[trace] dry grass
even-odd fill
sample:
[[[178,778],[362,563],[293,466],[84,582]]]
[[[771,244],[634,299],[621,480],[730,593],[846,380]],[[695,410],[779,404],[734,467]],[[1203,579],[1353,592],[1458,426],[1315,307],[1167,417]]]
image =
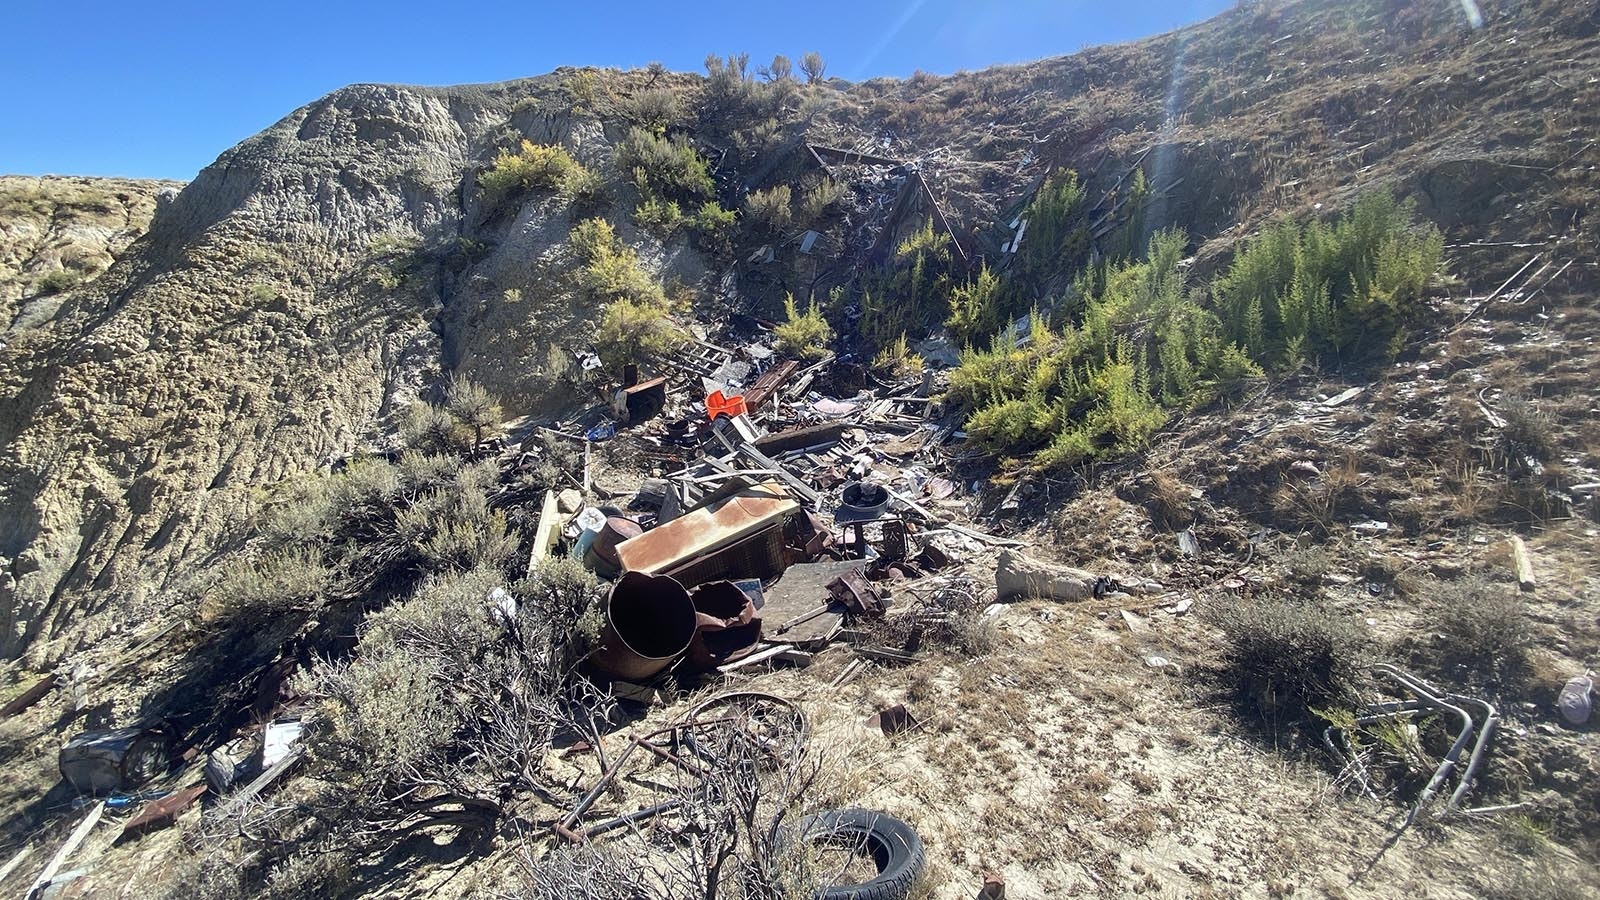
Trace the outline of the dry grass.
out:
[[[1210,608],[1208,614],[1228,638],[1222,650],[1227,677],[1240,700],[1269,720],[1292,719],[1306,716],[1311,709],[1341,702],[1351,696],[1366,655],[1367,635],[1355,622],[1315,602],[1260,598],[1235,600]]]
[[[1484,674],[1505,676],[1519,673],[1526,667],[1528,650],[1532,643],[1532,628],[1527,606],[1514,583],[1496,582],[1482,576],[1470,576],[1452,581],[1434,581],[1422,589],[1437,604],[1442,658],[1448,664],[1464,666]]]

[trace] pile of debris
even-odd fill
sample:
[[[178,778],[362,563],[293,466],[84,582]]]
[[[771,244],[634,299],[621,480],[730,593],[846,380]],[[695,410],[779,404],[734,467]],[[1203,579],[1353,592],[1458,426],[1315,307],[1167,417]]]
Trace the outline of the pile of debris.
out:
[[[989,577],[968,577],[997,550],[1021,544],[959,523],[970,503],[946,446],[965,436],[938,403],[934,370],[886,384],[849,360],[830,355],[810,364],[783,358],[758,341],[737,352],[700,341],[691,351],[655,366],[672,374],[643,381],[631,365],[610,400],[565,421],[527,428],[521,452],[533,455],[552,438],[582,444],[584,471],[570,490],[546,492],[529,566],[531,571],[553,554],[568,554],[611,583],[600,645],[590,658],[592,674],[620,698],[645,702],[751,666],[808,666],[815,654],[838,642],[848,643],[859,658],[891,663],[916,661],[918,636],[958,615],[982,615],[994,600],[1022,596],[1097,597],[1114,587],[1108,580],[1068,569],[1021,580],[997,598]],[[626,487],[603,487],[595,480],[595,448],[649,462],[650,477],[635,477]],[[1018,561],[1008,554],[1000,573],[1009,573]]]

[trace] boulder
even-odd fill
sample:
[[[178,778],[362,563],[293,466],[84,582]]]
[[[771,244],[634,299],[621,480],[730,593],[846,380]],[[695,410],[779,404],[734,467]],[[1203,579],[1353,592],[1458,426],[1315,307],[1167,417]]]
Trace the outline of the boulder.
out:
[[[1035,598],[1051,599],[1062,601],[1080,601],[1099,596],[1105,592],[1107,583],[1105,579],[1088,571],[1044,562],[1027,556],[1015,550],[1007,549],[1000,554],[997,564],[996,581],[998,600],[1005,602]]]

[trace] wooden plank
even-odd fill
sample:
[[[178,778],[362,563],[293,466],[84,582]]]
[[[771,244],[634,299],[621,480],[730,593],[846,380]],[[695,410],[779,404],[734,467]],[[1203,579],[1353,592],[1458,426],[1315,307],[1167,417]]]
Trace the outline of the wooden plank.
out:
[[[923,657],[917,654],[884,647],[865,647],[857,646],[856,653],[869,658],[902,663],[909,663],[921,661]]]
[[[862,658],[858,657],[851,660],[829,684],[830,688],[838,687],[845,683],[857,670],[867,665],[867,661]]]
[[[55,687],[57,679],[55,674],[51,673],[38,681],[9,702],[0,711],[0,719],[8,718],[26,710],[39,700]]]
[[[748,410],[753,413],[759,411],[775,393],[792,380],[799,365],[797,361],[785,360],[762,374],[744,393],[745,401]]]
[[[34,851],[34,847],[30,844],[19,850],[4,866],[0,866],[0,883],[3,883],[7,877],[21,865]]]
[[[538,564],[549,556],[560,533],[560,516],[558,502],[554,492],[547,489],[542,505],[528,564],[528,571],[530,575]]]
[[[725,674],[756,663],[767,661],[786,653],[791,652],[792,648],[785,646],[770,646],[737,661],[718,667],[717,672]]]
[[[1324,401],[1320,404],[1325,408],[1335,408],[1347,402],[1365,391],[1365,386],[1355,386],[1347,389],[1339,394]]]
[[[1523,539],[1519,536],[1511,536],[1510,543],[1513,563],[1515,568],[1517,579],[1521,590],[1530,592],[1535,590],[1537,586],[1537,581],[1533,570],[1530,553]]]
[[[850,426],[841,420],[822,424],[792,428],[764,436],[754,441],[754,446],[760,451],[770,454],[778,454],[826,445],[838,441]]]
[[[739,445],[739,451],[756,465],[777,471],[784,484],[794,491],[812,507],[820,506],[821,496],[804,481],[790,472],[779,463],[767,456],[748,442],[744,442]]]
[[[801,668],[810,667],[815,654],[791,648],[778,654],[775,658],[780,661],[789,663]]]
[[[234,797],[243,800],[253,799],[270,787],[290,769],[304,758],[306,751],[303,744],[294,747],[277,763],[260,775]]]
[[[105,800],[96,804],[90,812],[79,824],[60,848],[26,894],[27,898],[35,897],[49,885],[69,857],[84,841],[102,816],[105,808]]]

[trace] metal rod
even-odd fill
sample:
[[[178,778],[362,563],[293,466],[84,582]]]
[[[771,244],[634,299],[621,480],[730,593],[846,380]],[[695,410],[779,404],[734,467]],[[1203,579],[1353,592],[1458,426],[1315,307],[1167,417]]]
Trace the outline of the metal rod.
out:
[[[598,823],[590,827],[583,832],[584,838],[592,838],[598,835],[660,814],[682,805],[682,800],[675,799],[638,810],[634,812]]]
[[[577,821],[596,801],[604,790],[615,778],[623,762],[644,742],[636,737],[617,759],[615,763],[603,773],[597,782],[578,804],[556,827],[557,831],[570,839],[578,840],[569,830]]]
[[[1393,667],[1382,664],[1374,667],[1374,671],[1385,675],[1416,693],[1423,703],[1459,716],[1462,721],[1462,727],[1451,749],[1419,796],[1417,801],[1401,826],[1402,830],[1412,824],[1422,809],[1437,793],[1440,787],[1457,765],[1461,753],[1474,730],[1474,722],[1468,713],[1460,707],[1449,703],[1424,682]]]

